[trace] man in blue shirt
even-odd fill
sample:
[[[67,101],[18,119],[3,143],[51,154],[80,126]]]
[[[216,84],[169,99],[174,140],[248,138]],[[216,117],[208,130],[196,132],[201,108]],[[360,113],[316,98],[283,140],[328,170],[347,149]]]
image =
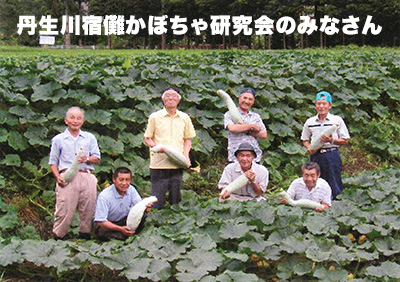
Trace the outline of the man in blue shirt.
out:
[[[94,164],[98,164],[100,159],[100,153],[98,144],[94,135],[80,129],[84,123],[84,111],[78,107],[71,107],[67,112],[64,121],[68,128],[63,132],[55,136],[52,140],[49,161],[50,168],[56,180],[56,201],[53,230],[54,237],[57,239],[63,239],[68,232],[74,216],[75,210],[78,210],[80,219],[79,237],[85,239],[90,239],[90,233],[92,229],[93,216],[95,211],[96,199],[97,179],[94,174]],[[81,147],[84,153],[77,160],[79,164],[78,171],[74,177],[68,182],[64,178],[67,169],[71,167],[76,156]]]
[[[132,236],[135,232],[130,230],[130,229],[126,224],[127,217],[131,208],[142,200],[142,199],[136,189],[131,185],[132,173],[127,167],[118,167],[113,174],[113,184],[106,188],[98,195],[95,216],[94,220],[96,224],[95,233],[100,240],[108,240],[112,238],[116,239],[125,240],[128,236]],[[151,208],[152,204],[149,203],[147,211]]]

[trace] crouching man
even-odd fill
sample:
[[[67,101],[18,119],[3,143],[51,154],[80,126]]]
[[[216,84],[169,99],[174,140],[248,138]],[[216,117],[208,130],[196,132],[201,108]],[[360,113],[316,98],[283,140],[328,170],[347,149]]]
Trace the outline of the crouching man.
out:
[[[302,169],[302,177],[295,179],[290,185],[287,191],[288,196],[292,199],[295,200],[307,199],[321,204],[321,207],[317,208],[316,211],[322,211],[327,208],[331,207],[331,195],[332,191],[328,183],[324,179],[320,178],[320,168],[318,164],[314,162],[303,164]],[[283,203],[287,204],[287,200],[282,198],[279,200]]]
[[[231,200],[246,201],[254,199],[262,199],[262,195],[266,190],[268,183],[268,178],[269,174],[267,168],[255,162],[256,153],[254,147],[248,143],[241,143],[235,153],[236,161],[227,165],[224,170],[218,184],[218,188],[221,190],[243,174],[247,177],[248,181],[242,188],[236,190],[231,193],[228,191],[220,196],[220,200]]]
[[[142,199],[136,189],[131,185],[132,173],[127,167],[118,167],[113,174],[113,184],[106,188],[98,195],[95,216],[94,220],[96,224],[95,231],[96,236],[101,240],[107,241],[112,238],[122,240],[124,240],[135,233],[126,224],[127,217],[131,208],[142,200]],[[153,204],[147,204],[147,212],[149,212]]]

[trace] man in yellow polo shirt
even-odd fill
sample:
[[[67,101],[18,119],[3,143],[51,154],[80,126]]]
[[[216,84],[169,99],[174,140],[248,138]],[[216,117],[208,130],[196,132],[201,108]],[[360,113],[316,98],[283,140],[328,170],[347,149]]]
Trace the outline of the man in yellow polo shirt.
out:
[[[190,163],[189,154],[192,143],[192,138],[195,137],[195,130],[190,118],[187,114],[177,109],[181,97],[179,89],[173,87],[169,87],[162,92],[162,100],[164,108],[151,114],[148,120],[148,124],[144,136],[145,142],[150,148],[158,144],[168,145],[173,147],[183,153]],[[166,154],[150,152],[150,174],[152,186],[152,195],[156,196],[158,200],[152,207],[162,209],[165,204],[165,197],[167,190],[169,193],[169,200],[170,204],[175,204],[181,202],[181,188],[183,169],[170,161]]]

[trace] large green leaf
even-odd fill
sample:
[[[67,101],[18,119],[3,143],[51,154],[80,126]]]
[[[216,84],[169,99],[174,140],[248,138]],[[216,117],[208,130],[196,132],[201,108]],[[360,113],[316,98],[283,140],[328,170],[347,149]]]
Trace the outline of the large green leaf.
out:
[[[216,270],[222,263],[223,259],[222,255],[214,251],[207,251],[199,249],[194,249],[186,254],[183,259],[177,263],[176,267],[179,272],[178,272],[176,276],[179,281],[197,281],[210,272]]]
[[[384,261],[381,265],[377,266],[368,266],[366,269],[366,274],[375,277],[379,278],[383,278],[400,279],[400,265],[394,262],[386,261]]]

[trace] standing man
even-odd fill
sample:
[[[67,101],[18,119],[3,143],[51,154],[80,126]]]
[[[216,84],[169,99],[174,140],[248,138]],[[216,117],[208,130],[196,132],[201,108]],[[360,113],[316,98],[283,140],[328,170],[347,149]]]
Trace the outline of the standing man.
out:
[[[231,162],[235,161],[234,153],[242,142],[250,143],[254,148],[256,155],[255,160],[257,163],[261,161],[262,152],[258,144],[257,138],[266,139],[267,137],[267,133],[266,128],[259,114],[256,113],[250,110],[254,103],[256,93],[254,89],[250,88],[244,88],[239,95],[239,103],[238,110],[242,115],[244,123],[235,124],[232,119],[231,115],[229,111],[224,114],[224,126],[228,131],[228,161]]]
[[[291,199],[296,200],[307,199],[321,204],[321,207],[316,209],[316,211],[321,211],[331,206],[331,189],[328,183],[324,179],[320,178],[320,169],[318,164],[313,162],[303,164],[302,168],[302,177],[295,179],[290,185],[287,191],[287,193]],[[282,198],[280,201],[286,204],[287,200]]]
[[[190,118],[187,114],[177,109],[181,97],[179,89],[173,87],[169,87],[162,92],[162,100],[164,108],[151,114],[149,118],[147,127],[144,136],[145,143],[150,147],[160,144],[172,146],[184,154],[190,163],[189,154],[192,143],[192,138],[195,137],[195,130]],[[165,195],[168,190],[169,193],[169,200],[170,204],[175,204],[181,202],[181,188],[183,169],[178,167],[177,165],[170,161],[166,154],[150,152],[150,174],[152,186],[152,195],[156,196],[158,200],[154,205],[155,208],[162,209],[165,204]]]
[[[268,183],[268,178],[269,174],[267,168],[254,162],[256,154],[253,146],[248,143],[241,143],[235,153],[237,161],[229,164],[226,166],[218,183],[218,188],[221,190],[243,174],[247,177],[248,181],[245,186],[231,193],[228,192],[220,197],[223,199],[230,200],[246,201],[256,199],[260,199],[266,190]]]
[[[93,134],[81,130],[84,120],[84,111],[77,107],[71,107],[67,112],[64,121],[68,128],[63,132],[55,136],[52,140],[49,163],[52,172],[56,180],[56,197],[55,218],[53,228],[53,234],[56,239],[63,239],[68,232],[73,219],[75,210],[78,209],[80,218],[79,237],[85,239],[90,239],[90,235],[96,202],[96,192],[97,180],[93,173],[94,169],[93,164],[98,164],[100,159],[100,153],[96,138]],[[76,175],[70,182],[66,182],[63,178],[65,171],[70,167],[74,160],[79,148],[83,148],[83,155],[78,159],[79,169]]]
[[[117,239],[124,240],[136,232],[131,230],[126,224],[127,218],[131,208],[142,200],[136,189],[131,185],[132,173],[127,167],[119,167],[114,172],[112,180],[113,180],[113,184],[103,190],[98,196],[94,221],[96,222],[95,232],[97,237],[102,240],[106,241],[112,238]],[[151,208],[152,204],[149,204],[147,212]]]
[[[332,198],[335,199],[337,195],[339,195],[343,189],[341,174],[342,170],[341,163],[341,157],[339,151],[339,145],[343,145],[348,144],[348,140],[350,137],[348,130],[345,123],[341,117],[336,115],[330,114],[329,112],[332,107],[332,98],[330,93],[326,91],[319,91],[316,95],[316,109],[317,115],[312,117],[307,120],[303,127],[301,138],[303,144],[310,154],[310,161],[318,163],[321,171],[321,177],[328,182],[332,190]],[[333,126],[338,124],[338,128],[331,136],[323,135],[320,137],[322,142],[325,142],[322,148],[316,151],[314,150],[308,150],[313,139],[318,135],[320,131],[327,127]]]

